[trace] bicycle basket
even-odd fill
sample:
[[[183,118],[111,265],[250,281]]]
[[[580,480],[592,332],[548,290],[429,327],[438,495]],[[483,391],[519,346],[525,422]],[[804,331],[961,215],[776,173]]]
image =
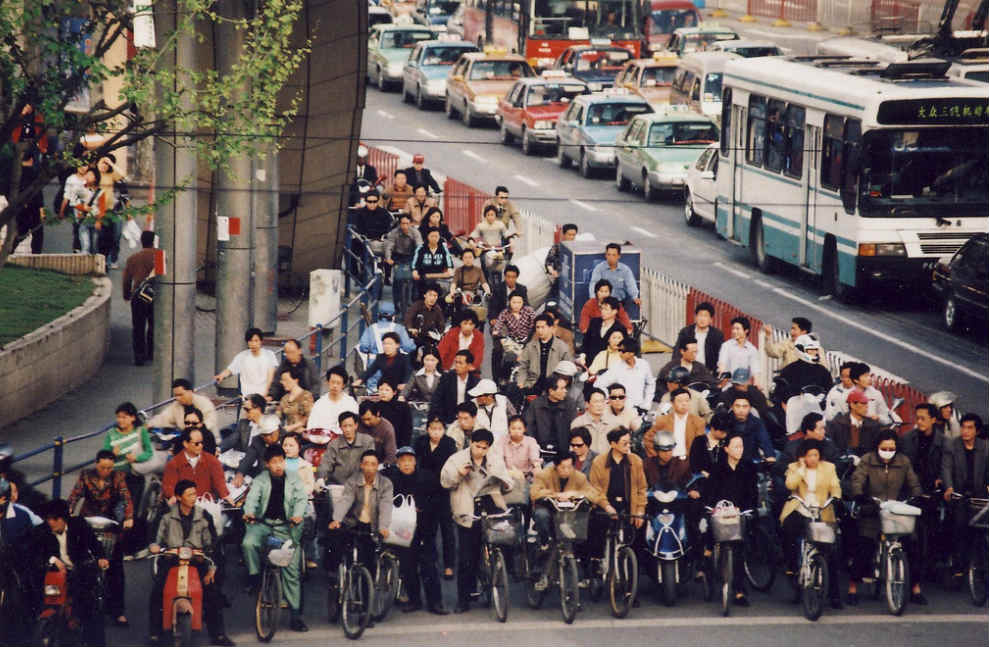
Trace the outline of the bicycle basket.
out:
[[[587,507],[583,507],[576,509],[555,511],[554,518],[555,530],[557,539],[561,540],[581,542],[587,540],[590,511]]]
[[[742,540],[742,518],[738,511],[734,509],[728,509],[726,510],[716,510],[711,516],[710,520],[713,537],[715,542],[730,542]]]
[[[883,533],[887,535],[908,535],[913,533],[916,525],[916,516],[899,514],[886,509],[880,509],[881,528]]]
[[[834,526],[828,523],[819,521],[809,521],[807,527],[807,531],[806,535],[808,540],[817,544],[834,544],[836,540],[836,535]]]
[[[977,499],[973,498],[969,500],[969,525],[974,528],[984,529],[989,528],[989,519],[987,519],[987,504],[989,504],[989,500],[985,499]]]
[[[516,514],[510,512],[505,514],[489,515],[483,519],[483,530],[486,541],[490,544],[504,546],[513,546],[517,544],[520,533],[520,528],[521,524]]]

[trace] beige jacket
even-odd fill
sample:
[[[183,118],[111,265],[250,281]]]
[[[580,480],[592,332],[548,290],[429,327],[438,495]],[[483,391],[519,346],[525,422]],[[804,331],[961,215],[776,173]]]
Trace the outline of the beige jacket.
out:
[[[472,488],[468,477],[463,476],[458,472],[464,465],[471,464],[470,447],[452,454],[441,469],[440,480],[442,487],[450,491],[450,501],[454,521],[462,527],[469,528],[473,525],[474,499],[478,494],[490,494],[496,506],[503,509],[508,509],[502,494],[511,490],[513,485],[513,480],[508,474],[502,461],[485,459],[481,469],[483,475],[496,479],[501,485],[499,490],[478,492]]]

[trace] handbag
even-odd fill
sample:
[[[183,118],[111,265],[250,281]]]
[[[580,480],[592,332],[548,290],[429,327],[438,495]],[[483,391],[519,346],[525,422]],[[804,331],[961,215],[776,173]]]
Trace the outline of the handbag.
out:
[[[153,280],[155,276],[154,271],[139,283],[135,291],[135,298],[147,304],[153,304],[155,296],[155,286]]]
[[[394,496],[394,505],[390,524],[388,528],[389,534],[384,541],[389,544],[404,547],[410,547],[416,529],[417,514],[413,495],[399,495]]]

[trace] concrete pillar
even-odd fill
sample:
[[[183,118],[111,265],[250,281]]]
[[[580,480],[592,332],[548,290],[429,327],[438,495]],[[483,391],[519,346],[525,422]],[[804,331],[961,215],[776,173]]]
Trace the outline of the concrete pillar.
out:
[[[154,309],[153,400],[157,402],[171,397],[171,381],[176,378],[194,379],[194,318],[195,312],[197,248],[196,204],[197,159],[191,138],[170,133],[155,138],[154,147],[156,195],[161,195],[171,188],[184,183],[187,187],[176,194],[173,200],[157,209],[155,216],[155,230],[165,256],[166,270],[158,281]],[[166,54],[165,64],[177,70],[197,69],[194,35],[186,34],[178,37],[174,50]],[[167,43],[176,28],[177,0],[159,0],[154,5],[157,43]]]
[[[255,274],[253,308],[253,324],[266,333],[274,333],[277,325],[278,293],[278,230],[279,188],[277,151],[273,145],[264,158],[259,158],[254,161],[254,174],[252,180],[254,187],[252,196],[254,219],[254,270]]]
[[[216,291],[217,301],[215,349],[215,367],[218,374],[227,366],[235,354],[245,347],[243,334],[251,326],[253,285],[252,259],[253,233],[251,190],[252,162],[247,155],[239,155],[230,160],[229,169],[217,173],[217,221],[230,223],[225,232],[222,224],[218,226]],[[215,49],[217,68],[220,74],[224,74],[238,62],[244,43],[244,32],[236,29],[226,20],[217,24]],[[245,18],[246,14],[243,0],[223,0],[216,5],[220,15],[229,18]],[[238,378],[231,376],[220,385],[225,388],[235,388]]]

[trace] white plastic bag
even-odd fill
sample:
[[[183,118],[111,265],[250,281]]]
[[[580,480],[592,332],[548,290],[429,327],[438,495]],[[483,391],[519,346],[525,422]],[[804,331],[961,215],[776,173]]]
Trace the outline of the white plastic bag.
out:
[[[131,249],[137,249],[140,245],[141,229],[136,220],[132,218],[126,221],[121,233],[122,237],[126,239],[129,244]]]
[[[384,541],[389,544],[405,547],[410,547],[416,529],[417,517],[414,498],[410,495],[395,495],[394,504],[389,531],[389,535]]]
[[[203,509],[212,519],[214,527],[218,537],[223,535],[224,528],[224,522],[222,512],[222,505],[220,501],[214,498],[210,492],[206,492],[197,499],[197,505]]]

